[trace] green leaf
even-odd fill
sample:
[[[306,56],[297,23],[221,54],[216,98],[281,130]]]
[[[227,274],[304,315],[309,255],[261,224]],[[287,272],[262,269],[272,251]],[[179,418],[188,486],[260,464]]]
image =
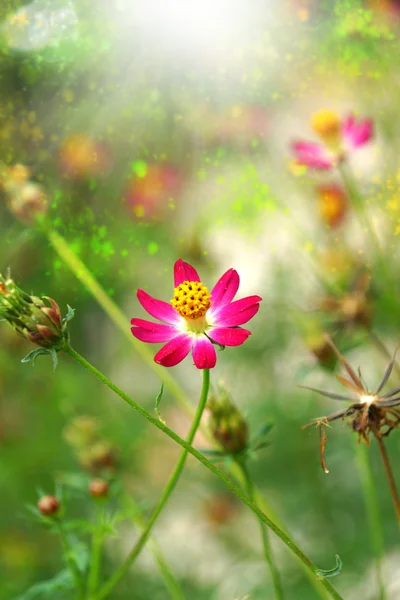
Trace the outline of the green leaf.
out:
[[[328,570],[317,569],[315,572],[318,578],[322,578],[333,577],[339,575],[342,569],[343,565],[342,560],[341,560],[339,555],[337,554],[335,555],[336,561],[336,565],[334,569]]]
[[[67,593],[74,589],[74,582],[71,574],[68,569],[64,569],[51,579],[43,582],[36,583],[24,593],[16,598],[16,600],[51,600],[55,598],[58,600],[62,600],[67,598]]]
[[[159,420],[165,425],[166,425],[166,423],[161,416],[161,415],[158,409],[160,403],[163,395],[164,387],[164,383],[162,383],[160,390],[156,398],[155,403],[155,411]]]
[[[73,309],[68,305],[67,304],[68,310],[67,314],[63,317],[62,322],[62,323],[64,326],[70,321],[74,318],[75,313],[75,309]]]
[[[41,355],[47,355],[51,354],[51,351],[47,349],[43,348],[40,348],[33,350],[26,355],[21,361],[23,363],[27,363],[31,361],[32,361],[33,365],[36,358]]]

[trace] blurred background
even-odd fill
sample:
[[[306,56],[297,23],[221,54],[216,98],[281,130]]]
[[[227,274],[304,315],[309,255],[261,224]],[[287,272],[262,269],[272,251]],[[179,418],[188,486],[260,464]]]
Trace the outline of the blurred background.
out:
[[[400,3],[393,0],[201,0],[35,0],[31,3],[3,0],[0,6],[0,157],[2,173],[0,271],[11,268],[14,280],[29,293],[54,297],[65,315],[67,304],[77,310],[70,327],[73,346],[151,412],[161,383],[52,248],[45,234],[32,226],[23,208],[27,203],[47,210],[52,223],[125,313],[127,329],[131,317],[146,317],[135,296],[138,287],[168,302],[173,288],[172,267],[180,257],[194,265],[209,288],[226,269],[236,267],[241,277],[240,295],[261,294],[262,308],[249,327],[254,333],[243,347],[225,349],[212,373],[213,384],[222,379],[254,431],[262,421],[274,422],[268,445],[248,467],[268,502],[311,559],[322,568],[333,568],[336,552],[345,564],[341,575],[332,581],[346,600],[379,598],[356,449],[357,437],[344,422],[334,422],[326,447],[329,475],[320,468],[318,431],[300,426],[341,407],[332,401],[295,387],[298,383],[340,391],[333,372],[338,367],[321,334],[328,331],[354,367],[360,366],[369,385],[376,385],[400,338],[398,295],[400,213],[399,110]],[[19,361],[32,347],[1,323],[0,374],[0,599],[15,599],[36,582],[49,579],[62,568],[59,540],[33,518],[26,505],[35,505],[40,490],[53,494],[56,484],[65,484],[67,518],[85,521],[93,516],[93,502],[83,490],[84,473],[111,467],[126,510],[107,544],[103,571],[108,574],[119,565],[139,533],[128,517],[130,497],[147,513],[157,500],[178,456],[178,448],[64,355],[54,373],[48,357],[39,358],[33,368]],[[199,464],[190,459],[183,477],[154,533],[189,600],[273,599],[270,578],[263,561],[258,527],[253,515]],[[373,119],[374,138],[348,158],[362,201],[355,209],[338,171],[316,172],[295,163],[290,147],[294,139],[317,140],[309,116],[322,109]],[[385,553],[383,567],[388,600],[400,598],[398,531],[389,491],[373,440],[369,451],[382,520]],[[170,597],[148,548],[112,596],[116,600],[160,600]],[[288,551],[272,538],[287,600],[311,600],[318,595]],[[195,405],[200,391],[201,376],[188,359],[170,371]],[[167,424],[184,436],[189,419],[170,392],[165,393],[160,410]],[[400,440],[397,431],[386,440],[395,475],[399,476]],[[18,180],[18,193],[11,197],[6,182]],[[89,449],[79,440],[89,432],[92,443]],[[22,598],[44,598],[40,591]]]

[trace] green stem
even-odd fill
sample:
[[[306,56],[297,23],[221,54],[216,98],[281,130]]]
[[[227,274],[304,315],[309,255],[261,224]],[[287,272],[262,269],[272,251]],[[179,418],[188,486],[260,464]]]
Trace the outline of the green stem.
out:
[[[284,596],[280,575],[273,554],[267,530],[262,522],[258,520],[264,552],[264,556],[271,574],[276,600],[283,600]],[[243,472],[244,477],[249,498],[252,502],[257,503],[254,487],[245,461],[241,461],[239,464]]]
[[[384,542],[375,483],[372,472],[367,448],[360,443],[357,447],[357,460],[358,468],[362,483],[370,537],[372,549],[375,557],[376,571],[379,593],[379,600],[385,600],[386,596],[382,573],[382,560],[384,553]]]
[[[116,326],[123,334],[139,354],[148,367],[157,374],[164,383],[166,387],[191,417],[194,413],[192,406],[188,401],[183,390],[169,374],[166,370],[155,363],[152,356],[144,345],[137,341],[131,334],[127,323],[129,319],[113,301],[85,265],[74,252],[62,236],[48,225],[43,230],[52,246],[59,256],[98,303]],[[318,594],[324,599],[328,597],[326,591],[313,576],[300,559],[298,559],[299,563]],[[229,468],[235,479],[242,485],[243,474],[234,461]],[[258,503],[268,515],[272,515],[271,509],[262,495],[257,491]]]
[[[53,229],[45,229],[46,234],[51,244],[60,257],[86,288],[92,295],[110,318],[126,337],[142,359],[156,374],[164,383],[165,386],[171,393],[182,405],[189,414],[193,415],[193,410],[183,391],[166,369],[155,363],[153,359],[153,353],[141,342],[132,335],[128,325],[129,320],[123,312],[112,300],[90,271],[69,246],[65,239]]]
[[[101,589],[96,600],[101,600],[107,597],[129,569],[143,548],[149,536],[151,531],[177,484],[182,473],[188,453],[188,449],[184,449],[180,456],[173,472],[166,486],[158,503],[152,513],[144,531],[124,562],[105,584]],[[187,444],[191,445],[199,427],[206,404],[208,396],[210,380],[210,373],[209,369],[203,369],[203,384],[199,403],[188,435],[186,439]]]
[[[359,191],[354,177],[347,163],[342,163],[338,165],[338,169],[346,189],[360,218],[361,225],[369,232],[373,239],[376,248],[378,252],[379,262],[384,273],[387,273],[386,263],[385,262],[381,245],[377,235],[375,229],[370,221],[366,208],[365,203]]]
[[[303,564],[314,580],[319,581],[317,574],[318,568],[300,549],[291,538],[272,521],[268,516],[264,514],[254,502],[248,498],[241,488],[234,483],[226,474],[221,471],[202,454],[194,448],[163,423],[154,417],[121,390],[85,359],[68,345],[64,350],[67,353],[103,383],[156,427],[185,449],[215,475],[245,504],[256,514],[258,518],[270,528]],[[326,589],[330,597],[336,600],[344,600],[331,584],[328,579],[324,578],[320,580],[321,585]]]
[[[101,561],[103,537],[104,504],[104,499],[100,499],[95,502],[97,503],[95,520],[93,526],[94,527],[92,536],[91,559],[90,569],[87,584],[87,592],[88,600],[92,600],[93,599],[98,588],[100,575]]]
[[[375,436],[377,441],[382,461],[384,466],[386,477],[387,477],[391,494],[398,524],[400,525],[400,499],[390,462],[386,449],[384,442],[383,437]]]
[[[160,547],[152,537],[149,538],[148,544],[153,554],[160,572],[164,580],[165,585],[169,592],[170,596],[173,600],[186,600],[184,593],[177,579],[165,559],[162,551]],[[130,515],[133,522],[135,524],[142,529],[146,529],[147,523],[139,507],[131,496],[127,496],[126,502],[129,502],[131,510]]]
[[[66,562],[74,580],[78,599],[83,600],[84,596],[83,584],[81,574],[79,570],[73,557],[73,554],[70,547],[68,539],[64,531],[63,526],[59,519],[57,522],[57,528],[59,532],[60,537]]]

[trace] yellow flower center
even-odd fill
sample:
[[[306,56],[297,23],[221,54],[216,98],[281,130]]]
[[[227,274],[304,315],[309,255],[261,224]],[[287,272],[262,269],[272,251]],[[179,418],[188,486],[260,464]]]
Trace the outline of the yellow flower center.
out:
[[[340,118],[334,111],[328,110],[322,110],[313,114],[310,119],[311,128],[326,142],[336,142],[339,140],[340,128]]]
[[[174,289],[174,296],[171,300],[172,305],[178,313],[186,319],[195,320],[203,317],[212,304],[210,299],[211,295],[206,287],[200,282],[184,281]]]

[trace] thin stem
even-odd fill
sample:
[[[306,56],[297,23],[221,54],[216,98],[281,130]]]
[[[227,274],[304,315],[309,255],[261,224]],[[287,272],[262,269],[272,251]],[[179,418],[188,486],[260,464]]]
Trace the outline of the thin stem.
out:
[[[276,600],[283,600],[284,596],[280,575],[278,570],[272,550],[268,534],[264,524],[259,520],[258,520],[264,552],[264,556],[271,574]],[[243,472],[248,495],[251,501],[257,504],[257,501],[255,495],[254,487],[245,461],[241,461],[240,466]]]
[[[104,503],[104,499],[98,499],[97,503],[95,520],[93,526],[91,554],[91,561],[87,584],[87,592],[88,600],[92,600],[95,596],[95,594],[98,588],[100,575],[101,561],[103,538]]]
[[[136,339],[131,333],[129,325],[129,320],[123,312],[112,300],[104,289],[95,278],[90,271],[70,247],[64,238],[53,229],[45,229],[46,234],[51,244],[60,257],[70,269],[75,274],[77,278],[92,295],[110,318],[126,337],[142,359],[157,375],[164,383],[165,386],[181,404],[189,414],[193,415],[193,410],[183,391],[164,367],[154,363],[152,352],[141,342]]]
[[[60,537],[66,562],[74,580],[76,589],[77,597],[79,600],[83,600],[84,596],[83,583],[80,571],[79,570],[74,559],[69,543],[68,539],[64,531],[62,523],[59,519],[57,522],[57,528],[59,532]]]
[[[390,360],[393,358],[393,354],[391,354],[379,337],[373,332],[371,328],[367,328],[367,331],[370,338],[377,348],[384,356]],[[400,367],[396,360],[394,363],[394,368],[398,376],[400,377]]]
[[[151,531],[177,484],[182,473],[188,453],[188,449],[184,449],[180,456],[173,472],[167,484],[157,505],[154,509],[144,531],[124,562],[109,580],[101,589],[97,599],[100,600],[107,597],[129,569],[143,548],[149,536]],[[186,439],[187,444],[191,445],[199,427],[206,404],[208,396],[210,380],[210,373],[209,369],[203,369],[203,382],[201,394],[198,406],[188,435]]]
[[[360,222],[370,234],[374,241],[374,244],[377,250],[381,270],[382,268],[382,273],[388,274],[386,263],[384,259],[383,252],[380,242],[375,229],[370,221],[366,208],[365,203],[358,189],[357,184],[348,164],[348,163],[343,162],[338,164],[338,170],[355,208],[360,218]]]
[[[194,414],[192,406],[188,401],[184,392],[180,386],[166,370],[155,363],[152,356],[145,346],[132,336],[127,326],[128,318],[113,301],[82,261],[75,253],[64,238],[48,224],[42,229],[47,236],[50,243],[59,256],[93,297],[116,326],[129,341],[149,368],[156,373],[164,383],[166,387],[190,416]],[[313,586],[321,598],[328,598],[325,590],[305,566],[299,558],[299,563]],[[229,469],[237,481],[241,484],[242,473],[240,468],[236,468],[236,464],[232,463]],[[267,514],[271,514],[271,510],[263,496],[257,492],[258,502]]]
[[[157,543],[154,538],[150,537],[148,544],[153,554],[160,572],[164,580],[165,585],[169,592],[171,599],[176,600],[186,600],[184,593],[179,582],[172,571],[167,562],[160,547]],[[131,496],[127,496],[126,502],[129,502],[131,510],[130,515],[133,522],[141,529],[146,529],[147,523],[139,507]]]
[[[391,493],[395,510],[398,523],[400,526],[400,501],[389,459],[384,442],[382,437],[375,436],[377,441],[380,452],[381,457],[383,462]]]
[[[384,555],[384,545],[382,527],[377,496],[375,484],[369,458],[369,454],[365,445],[358,444],[356,458],[362,484],[370,537],[372,549],[375,557],[376,571],[379,593],[379,600],[386,600],[386,595],[382,572],[382,559]]]
[[[257,515],[259,519],[269,527],[282,541],[300,561],[311,575],[313,580],[319,581],[322,586],[326,589],[330,597],[336,600],[344,600],[334,588],[327,578],[320,579],[317,575],[318,568],[301,550],[289,536],[279,527],[251,500],[247,496],[227,475],[220,470],[203,455],[170,429],[163,423],[154,417],[132,399],[99,371],[78,353],[69,346],[65,346],[64,351],[67,353],[103,383],[156,427],[185,449],[215,475],[245,504]]]

